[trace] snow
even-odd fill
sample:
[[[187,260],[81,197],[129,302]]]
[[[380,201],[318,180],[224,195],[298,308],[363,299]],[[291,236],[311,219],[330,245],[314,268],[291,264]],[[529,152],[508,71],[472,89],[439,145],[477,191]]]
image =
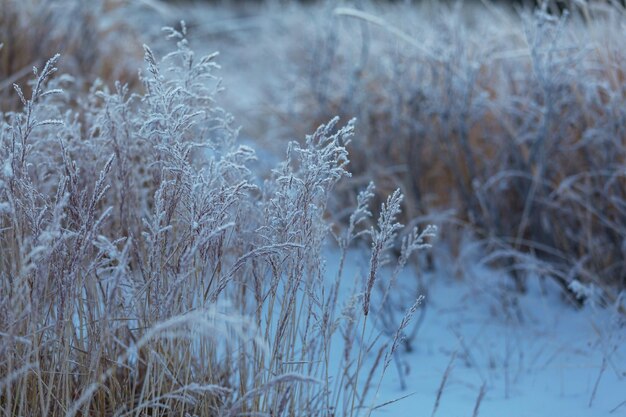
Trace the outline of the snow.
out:
[[[392,364],[388,369],[377,397],[370,400],[374,406],[408,396],[371,412],[375,416],[478,416],[541,417],[545,416],[590,417],[626,415],[626,324],[612,306],[587,305],[582,309],[577,309],[566,302],[559,287],[550,280],[530,278],[528,293],[515,294],[505,274],[485,267],[470,267],[463,279],[458,279],[441,263],[431,272],[423,275],[423,283],[427,289],[425,318],[412,345],[412,352],[403,351],[399,357],[405,373],[406,390],[402,390],[397,368]],[[366,270],[367,253],[355,251],[350,256],[345,276],[349,278]],[[412,295],[415,290],[416,270],[407,269],[399,278],[400,290]],[[448,375],[441,391],[438,407],[433,411],[440,386],[449,366]],[[477,412],[474,412],[483,383],[485,392]],[[351,296],[349,288],[344,286],[344,296]],[[337,251],[328,250],[327,255],[331,259]]]

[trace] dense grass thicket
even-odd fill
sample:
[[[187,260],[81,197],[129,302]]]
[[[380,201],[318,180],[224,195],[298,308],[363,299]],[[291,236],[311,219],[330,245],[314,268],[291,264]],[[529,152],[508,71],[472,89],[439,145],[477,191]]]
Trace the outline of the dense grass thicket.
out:
[[[357,139],[352,143],[350,169],[361,184],[373,177],[383,191],[401,185],[405,194],[408,220],[418,216],[437,218],[447,226],[443,237],[454,249],[462,232],[470,231],[482,244],[486,262],[508,268],[522,292],[528,275],[554,278],[566,289],[574,281],[600,288],[610,302],[626,287],[626,95],[625,81],[626,73],[626,14],[620,5],[586,1],[558,17],[543,9],[514,12],[494,6],[409,7],[405,6],[332,7],[325,12],[295,12],[265,30],[269,37],[278,25],[281,31],[304,30],[304,39],[282,48],[288,51],[285,78],[294,80],[289,89],[269,92],[272,103],[282,101],[280,120],[300,121],[294,130],[305,130],[334,114],[358,118]],[[288,70],[298,75],[290,78]]]
[[[14,85],[23,110],[1,114],[0,130],[0,412],[3,416],[244,415],[356,415],[372,406],[368,395],[384,372],[419,301],[409,311],[389,345],[377,345],[379,360],[365,370],[364,357],[373,346],[361,344],[370,312],[373,288],[401,227],[397,222],[402,195],[395,191],[383,206],[376,226],[367,228],[373,185],[361,193],[347,229],[336,237],[342,254],[339,271],[326,271],[321,248],[329,233],[324,211],[335,184],[348,175],[346,146],[353,134],[353,121],[339,128],[337,118],[321,126],[301,144],[290,143],[285,159],[265,182],[249,169],[255,150],[239,144],[231,116],[215,104],[220,82],[213,77],[214,55],[197,58],[187,45],[184,25],[181,30],[168,29],[168,37],[177,41],[177,49],[160,60],[145,47],[146,68],[141,75],[143,93],[133,93],[119,83],[112,89],[96,84],[87,95],[71,96],[72,78],[57,76],[58,55],[34,72],[29,95]],[[354,298],[345,306],[338,296],[346,250],[355,237],[368,235],[372,241],[371,265],[366,276],[358,280]],[[434,231],[430,227],[422,233],[413,230],[405,238],[397,272]]]
[[[68,0],[53,1],[31,0],[1,0],[0,5],[0,41],[3,45],[0,55],[0,110],[6,111],[18,108],[19,101],[12,86],[13,83],[19,83],[25,91],[30,91],[26,82],[32,74],[33,66],[42,67],[50,56],[59,53],[63,53],[63,59],[60,63],[62,72],[72,75],[77,83],[87,85],[99,77],[112,82],[118,80],[130,84],[136,83],[137,68],[142,58],[141,44],[136,41],[138,33],[144,32],[141,28],[132,25],[129,16],[125,15],[130,6],[122,7],[124,3],[113,0],[99,0],[91,2],[84,2]]]

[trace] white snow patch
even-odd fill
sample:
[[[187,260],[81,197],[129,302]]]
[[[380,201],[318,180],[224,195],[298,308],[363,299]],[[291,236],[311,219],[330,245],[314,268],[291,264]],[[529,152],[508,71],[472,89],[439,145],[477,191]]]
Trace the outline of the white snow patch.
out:
[[[416,337],[411,344],[412,352],[401,349],[398,366],[389,366],[377,397],[365,403],[373,407],[408,395],[408,397],[372,411],[372,416],[431,416],[446,368],[450,368],[434,415],[442,417],[467,416],[506,417],[590,417],[626,415],[626,386],[626,323],[621,315],[612,308],[601,308],[592,303],[579,310],[566,303],[559,286],[549,280],[530,278],[528,291],[525,295],[513,292],[508,278],[502,273],[485,268],[472,268],[462,280],[439,272],[423,274],[422,282],[426,289],[425,316]],[[395,292],[411,299],[417,290],[417,272],[408,268],[398,279],[400,286]],[[344,276],[349,280],[366,268],[366,254],[351,253]],[[354,294],[353,284],[343,287],[343,298],[347,300]],[[335,265],[336,251],[329,249],[326,253],[329,265]],[[483,385],[484,393],[477,414],[473,413]],[[399,368],[407,388],[402,390]],[[369,365],[375,359],[369,356]]]

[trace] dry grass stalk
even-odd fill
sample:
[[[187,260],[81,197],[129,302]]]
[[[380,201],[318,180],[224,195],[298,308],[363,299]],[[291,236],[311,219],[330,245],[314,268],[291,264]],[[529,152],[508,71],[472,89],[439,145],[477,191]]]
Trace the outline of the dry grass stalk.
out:
[[[339,128],[335,117],[299,143],[290,143],[285,158],[262,184],[251,167],[255,150],[237,143],[237,132],[230,115],[215,104],[221,85],[214,75],[216,54],[198,58],[189,47],[185,25],[166,29],[167,37],[177,43],[174,51],[162,58],[145,46],[145,69],[140,75],[143,93],[134,93],[120,82],[111,88],[96,82],[85,96],[80,88],[62,89],[67,79],[57,74],[58,55],[37,70],[30,90],[14,86],[22,109],[0,114],[0,301],[0,415],[92,416],[179,415],[235,416],[255,414],[320,415],[353,413],[356,400],[364,402],[379,361],[367,371],[363,360],[373,348],[363,337],[369,306],[358,298],[348,314],[342,315],[339,295],[344,266],[327,280],[322,251],[331,228],[327,220],[327,205],[336,184],[349,175],[347,147],[355,131],[354,120]],[[396,191],[384,207],[377,229],[369,231],[373,239],[370,279],[376,279],[400,226],[394,220],[399,215],[401,194]],[[343,260],[353,239],[367,237],[360,228],[368,222],[373,185],[364,191],[340,244]],[[344,343],[338,369],[331,369],[333,344]],[[372,292],[373,282],[364,282],[363,293]],[[367,381],[359,383],[360,372],[368,372]],[[353,360],[354,350],[359,348],[358,361]]]

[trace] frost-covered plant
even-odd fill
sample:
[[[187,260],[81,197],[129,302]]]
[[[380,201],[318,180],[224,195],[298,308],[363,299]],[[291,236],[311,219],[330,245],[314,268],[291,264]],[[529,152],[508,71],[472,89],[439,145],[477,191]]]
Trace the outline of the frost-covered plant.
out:
[[[364,384],[358,377],[373,346],[354,332],[368,314],[373,279],[379,276],[383,258],[399,228],[400,192],[394,193],[382,211],[377,230],[372,228],[373,246],[369,278],[363,279],[363,307],[340,315],[342,268],[329,280],[322,249],[330,231],[326,210],[335,185],[349,174],[346,146],[354,134],[354,121],[338,129],[336,117],[299,143],[290,143],[285,159],[264,183],[251,168],[255,150],[238,144],[232,117],[215,104],[221,82],[214,76],[215,56],[197,57],[189,47],[184,23],[180,30],[167,29],[167,37],[176,41],[176,50],[160,59],[146,46],[142,93],[132,92],[120,82],[111,89],[97,82],[87,95],[71,96],[73,79],[56,75],[57,55],[35,74],[30,96],[15,86],[23,110],[1,114],[0,125],[0,314],[0,414],[5,415],[77,416],[82,415],[316,415],[359,414],[385,346],[378,346],[378,359]],[[344,254],[352,240],[362,232],[355,229],[371,215],[367,207],[373,188],[368,186],[357,202],[357,208],[340,246]],[[336,343],[343,343],[343,358],[334,357]],[[358,348],[359,361],[351,359]]]

